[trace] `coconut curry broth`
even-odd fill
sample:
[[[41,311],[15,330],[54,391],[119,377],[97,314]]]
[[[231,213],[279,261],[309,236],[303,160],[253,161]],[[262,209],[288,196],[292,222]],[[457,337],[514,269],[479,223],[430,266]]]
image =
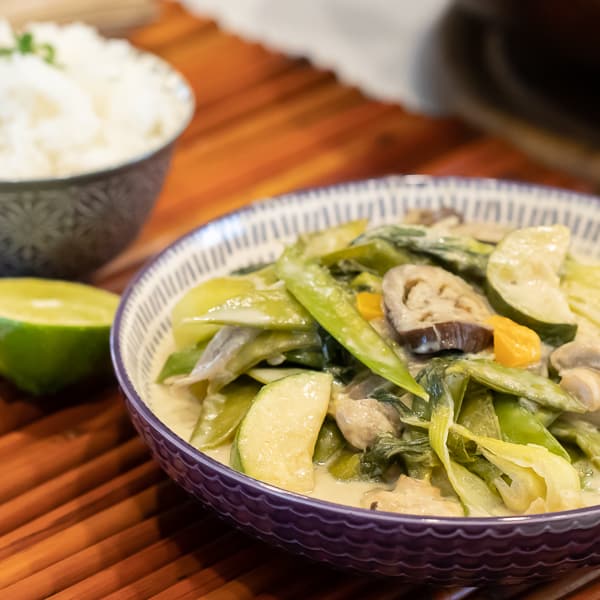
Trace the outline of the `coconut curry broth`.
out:
[[[171,387],[160,384],[151,383],[149,405],[156,416],[183,440],[189,440],[197,420],[199,409],[198,401],[185,387]],[[368,500],[370,494],[392,489],[393,487],[371,481],[341,481],[332,476],[324,465],[315,465],[315,484],[313,490],[302,494],[314,498],[353,507],[370,507],[374,503]],[[600,472],[590,467],[584,482],[584,498],[587,505],[600,504]],[[436,501],[430,504],[422,501],[412,505],[413,514],[432,515],[447,513],[449,506],[445,503],[441,505]],[[232,444],[226,443],[216,448],[203,450],[204,454],[229,467]],[[172,344],[167,341],[161,351],[157,352],[153,372],[158,374],[167,357],[173,350]]]
[[[155,415],[183,440],[189,440],[197,420],[199,409],[198,400],[185,388],[176,388],[153,383],[151,387],[149,405]],[[315,485],[313,490],[305,495],[318,499],[346,505],[358,507],[362,506],[361,501],[365,492],[381,486],[372,482],[352,481],[346,482],[335,479],[324,466],[315,465]],[[224,465],[230,465],[231,442],[215,448],[201,451]],[[157,353],[154,372],[158,373],[172,349],[169,345],[165,344],[164,350]]]

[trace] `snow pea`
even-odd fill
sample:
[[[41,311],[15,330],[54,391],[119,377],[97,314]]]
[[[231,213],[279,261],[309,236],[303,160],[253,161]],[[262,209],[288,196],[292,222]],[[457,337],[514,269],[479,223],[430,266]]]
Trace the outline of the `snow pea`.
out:
[[[509,442],[521,444],[534,444],[545,447],[551,452],[570,462],[570,456],[558,441],[534,415],[519,404],[516,398],[499,394],[494,401],[494,408],[499,421],[503,439]],[[483,435],[478,432],[473,432],[479,435]]]
[[[586,420],[569,417],[561,417],[550,426],[550,432],[559,439],[568,442],[576,444],[596,468],[600,468],[600,432],[596,426]]]
[[[406,365],[367,321],[361,317],[351,300],[342,286],[336,282],[326,269],[315,261],[303,255],[302,245],[296,245],[286,248],[276,263],[277,274],[285,283],[287,288],[321,326],[354,356],[374,372],[410,392],[422,398],[427,398],[427,394],[420,385],[415,382]]]
[[[202,402],[200,414],[190,439],[190,444],[201,450],[219,446],[231,440],[239,424],[245,415],[252,401],[262,385],[251,379],[243,378],[227,385],[220,392],[207,395]]]
[[[306,330],[313,328],[315,324],[308,312],[284,289],[250,290],[243,294],[227,298],[221,303],[208,308],[204,314],[200,314],[194,317],[194,322],[198,323],[262,327],[268,329]]]
[[[520,368],[505,367],[494,361],[481,359],[473,360],[461,359],[454,362],[448,369],[448,373],[459,372],[465,373],[478,382],[487,387],[506,394],[525,397],[542,405],[562,410],[582,413],[586,410],[576,398],[564,390],[557,384],[542,376]]]
[[[334,454],[340,450],[345,444],[344,438],[335,421],[330,418],[326,418],[320,430],[315,447],[313,455],[313,462],[320,464],[324,464],[330,460]]]

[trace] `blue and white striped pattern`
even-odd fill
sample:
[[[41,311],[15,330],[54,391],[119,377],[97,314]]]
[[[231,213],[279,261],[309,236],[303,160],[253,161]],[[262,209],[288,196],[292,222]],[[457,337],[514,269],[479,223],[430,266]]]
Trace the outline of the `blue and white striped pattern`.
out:
[[[370,180],[299,192],[261,202],[212,222],[180,239],[168,248],[140,273],[124,295],[114,331],[114,349],[126,377],[143,400],[149,402],[151,371],[157,350],[171,334],[169,317],[172,306],[181,295],[200,281],[250,264],[273,260],[280,253],[283,243],[293,240],[299,233],[321,229],[352,219],[368,217],[372,225],[396,221],[409,209],[451,206],[464,214],[467,220],[494,221],[520,227],[544,224],[562,223],[570,227],[573,234],[573,250],[600,259],[600,201],[595,197],[544,187],[492,180],[406,176]]]

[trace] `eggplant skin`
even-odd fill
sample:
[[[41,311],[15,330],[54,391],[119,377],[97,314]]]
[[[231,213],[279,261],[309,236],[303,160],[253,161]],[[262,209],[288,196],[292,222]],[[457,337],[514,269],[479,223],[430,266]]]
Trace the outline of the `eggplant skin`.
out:
[[[494,331],[484,323],[491,314],[491,312],[484,297],[459,277],[439,267],[428,265],[412,265],[408,264],[392,268],[384,276],[382,286],[386,318],[397,333],[399,341],[415,354],[432,354],[446,350],[458,350],[468,353],[477,353],[492,344]]]
[[[415,354],[431,354],[446,350],[458,350],[468,353],[476,353],[490,346],[493,340],[493,332],[490,328],[471,322],[449,321],[432,324],[425,327],[399,332],[398,337],[399,341]]]

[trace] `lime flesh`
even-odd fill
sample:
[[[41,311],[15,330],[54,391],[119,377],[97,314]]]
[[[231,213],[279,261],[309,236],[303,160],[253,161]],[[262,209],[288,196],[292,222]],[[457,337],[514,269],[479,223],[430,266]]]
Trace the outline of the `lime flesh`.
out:
[[[37,395],[51,393],[90,376],[108,372],[110,368],[109,337],[110,329],[119,300],[117,295],[86,285],[68,282],[30,278],[0,278],[0,373],[21,389]]]

